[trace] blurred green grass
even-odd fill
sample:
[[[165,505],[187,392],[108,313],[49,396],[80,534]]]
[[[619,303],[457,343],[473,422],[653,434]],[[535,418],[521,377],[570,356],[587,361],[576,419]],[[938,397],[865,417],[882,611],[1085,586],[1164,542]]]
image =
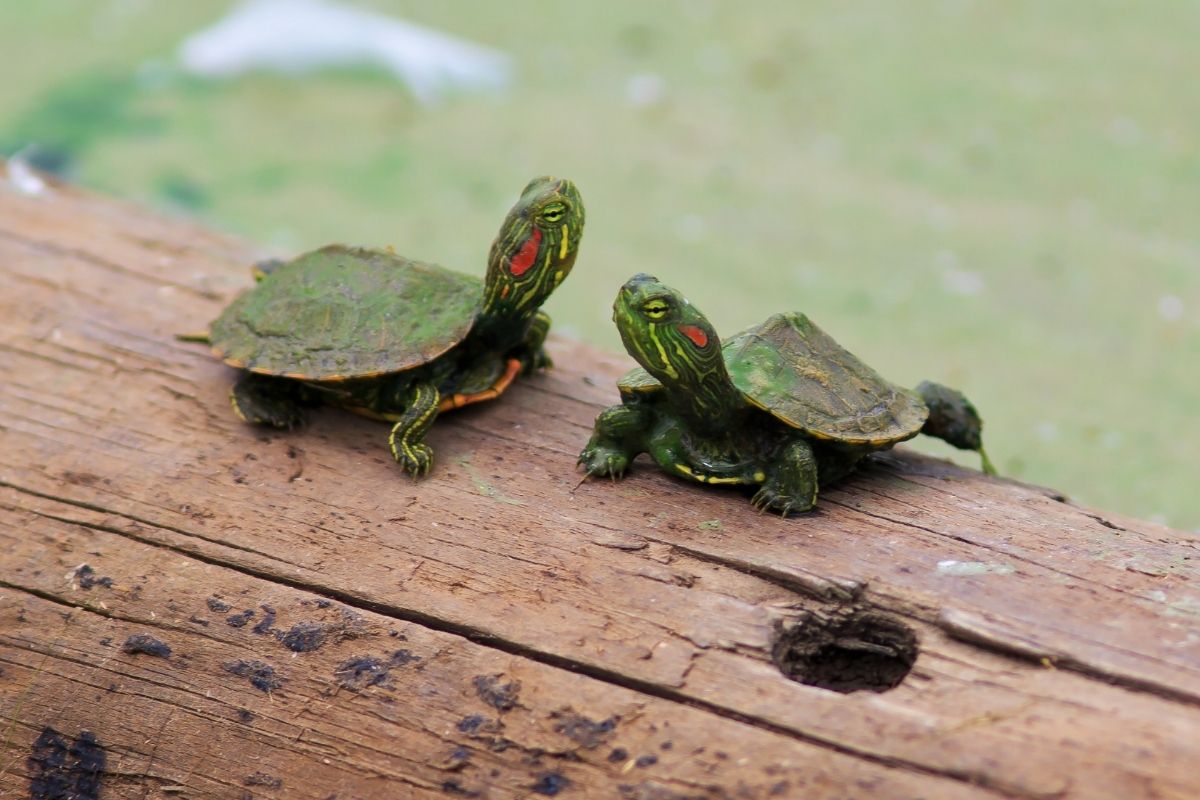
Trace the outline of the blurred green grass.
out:
[[[361,4],[505,50],[518,61],[517,83],[500,97],[463,96],[423,109],[389,78],[366,71],[344,71],[296,81],[263,75],[220,84],[182,78],[170,66],[178,42],[223,14],[227,2],[153,3],[146,0],[48,0],[0,6],[0,145],[7,152],[33,139],[86,185],[190,214],[285,254],[331,241],[394,246],[402,253],[478,272],[504,210],[530,175],[552,172],[575,178],[588,202],[588,228],[578,268],[548,304],[559,330],[617,350],[608,299],[630,273],[646,270],[681,288],[728,333],[786,307],[804,310],[886,376],[909,385],[927,377],[962,387],[986,414],[989,450],[1004,474],[1056,487],[1083,502],[1200,530],[1200,181],[1200,95],[1189,82],[1200,72],[1200,5],[1160,0],[1135,5],[1109,0],[1049,3],[940,0],[731,4],[616,0],[600,4],[365,2]],[[974,461],[928,441],[921,448],[975,466]]]

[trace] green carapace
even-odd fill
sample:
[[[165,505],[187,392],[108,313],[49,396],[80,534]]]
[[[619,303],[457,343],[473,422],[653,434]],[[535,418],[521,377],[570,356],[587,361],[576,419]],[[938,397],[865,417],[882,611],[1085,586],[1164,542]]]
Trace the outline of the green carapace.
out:
[[[863,457],[924,432],[960,448],[979,451],[986,472],[994,474],[981,443],[982,422],[973,405],[959,392],[928,381],[911,391],[890,383],[838,344],[802,313],[777,314],[722,343],[706,318],[677,291],[642,273],[622,286],[614,304],[614,319],[626,348],[641,366],[619,380],[622,404],[607,409],[596,419],[594,433],[578,459],[589,475],[621,477],[634,457],[646,451],[669,474],[701,483],[754,486],[753,505],[783,513],[808,511],[816,504],[818,488],[847,475]]]
[[[577,255],[584,223],[584,208],[576,187],[568,180],[544,177],[529,182],[492,243],[485,280],[383,251],[332,245],[288,261],[259,265],[256,286],[235,299],[211,325],[208,339],[217,357],[244,371],[231,390],[232,408],[244,421],[290,429],[302,423],[306,406],[329,404],[393,423],[389,440],[391,452],[405,471],[418,478],[432,466],[432,450],[422,439],[440,412],[499,396],[516,376],[551,365],[542,346],[551,322],[539,307],[570,272]]]

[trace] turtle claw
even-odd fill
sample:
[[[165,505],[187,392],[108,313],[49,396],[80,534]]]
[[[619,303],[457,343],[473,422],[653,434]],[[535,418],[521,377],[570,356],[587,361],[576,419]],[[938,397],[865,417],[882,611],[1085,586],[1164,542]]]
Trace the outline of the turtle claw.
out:
[[[752,506],[761,514],[771,511],[779,512],[784,519],[794,512],[798,513],[810,510],[815,506],[816,500],[815,496],[806,503],[800,502],[797,498],[787,495],[780,494],[773,490],[763,486],[751,498]]]
[[[593,476],[604,477],[610,477],[614,483],[623,477],[628,466],[629,460],[624,454],[601,447],[595,447],[589,446],[583,450],[578,459],[577,464],[585,467],[586,473],[585,478]]]
[[[429,473],[433,464],[433,456],[432,449],[426,444],[420,443],[408,446],[394,454],[403,471],[409,474],[415,482]]]

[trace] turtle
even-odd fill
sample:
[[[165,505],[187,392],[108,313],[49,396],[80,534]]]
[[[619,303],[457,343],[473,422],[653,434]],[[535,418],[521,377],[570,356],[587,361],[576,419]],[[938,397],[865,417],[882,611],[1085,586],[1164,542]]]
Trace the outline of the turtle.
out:
[[[230,303],[212,323],[206,336],[215,356],[242,371],[229,393],[233,411],[243,421],[290,430],[304,423],[307,407],[328,404],[391,423],[390,450],[403,471],[415,478],[427,475],[433,464],[433,450],[422,440],[439,413],[498,397],[516,377],[553,365],[543,346],[551,320],[539,307],[572,270],[579,249],[586,213],[579,193],[572,181],[546,176],[530,180],[506,217],[491,247],[485,280],[398,255],[394,251],[330,245],[286,261],[260,261],[252,270],[257,283]]]
[[[612,315],[628,353],[640,364],[617,382],[622,402],[599,413],[592,436],[578,458],[586,475],[621,478],[635,456],[646,451],[666,473],[709,485],[744,485],[758,488],[750,500],[756,508],[787,514],[814,509],[819,488],[848,475],[863,457],[924,433],[980,454],[984,472],[995,474],[982,445],[982,419],[962,392],[926,380],[912,391],[891,383],[844,348],[801,312],[778,313],[722,343],[706,317],[679,292],[647,274],[636,274],[619,289]]]

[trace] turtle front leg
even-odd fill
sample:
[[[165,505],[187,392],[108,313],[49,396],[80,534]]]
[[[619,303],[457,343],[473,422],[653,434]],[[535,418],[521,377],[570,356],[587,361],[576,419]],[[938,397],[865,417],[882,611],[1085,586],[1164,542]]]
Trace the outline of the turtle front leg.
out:
[[[941,439],[957,448],[977,451],[981,457],[982,469],[985,474],[996,475],[996,471],[985,451],[982,442],[982,420],[973,404],[959,391],[931,381],[924,381],[916,387],[916,392],[929,409],[929,416],[922,429],[922,433]]]
[[[440,394],[436,385],[429,382],[415,384],[408,388],[403,409],[389,436],[389,445],[394,458],[414,479],[427,475],[432,466],[433,450],[422,441],[438,413]]]
[[[239,378],[230,390],[230,401],[235,414],[245,422],[290,430],[300,427],[305,421],[303,406],[311,404],[302,385],[293,380],[247,372]]]
[[[646,449],[644,442],[647,423],[647,411],[641,407],[621,404],[609,407],[597,417],[592,437],[581,453],[577,463],[585,468],[587,476],[609,476],[615,480],[621,478],[633,459]]]
[[[752,504],[761,511],[773,510],[786,517],[789,513],[810,511],[817,503],[819,468],[813,449],[808,442],[797,438],[781,451],[767,471],[763,484],[751,499]]]
[[[522,345],[524,368],[522,374],[527,375],[537,370],[551,368],[553,364],[552,360],[545,351],[544,344],[551,326],[551,319],[546,313],[539,310],[534,317]]]

